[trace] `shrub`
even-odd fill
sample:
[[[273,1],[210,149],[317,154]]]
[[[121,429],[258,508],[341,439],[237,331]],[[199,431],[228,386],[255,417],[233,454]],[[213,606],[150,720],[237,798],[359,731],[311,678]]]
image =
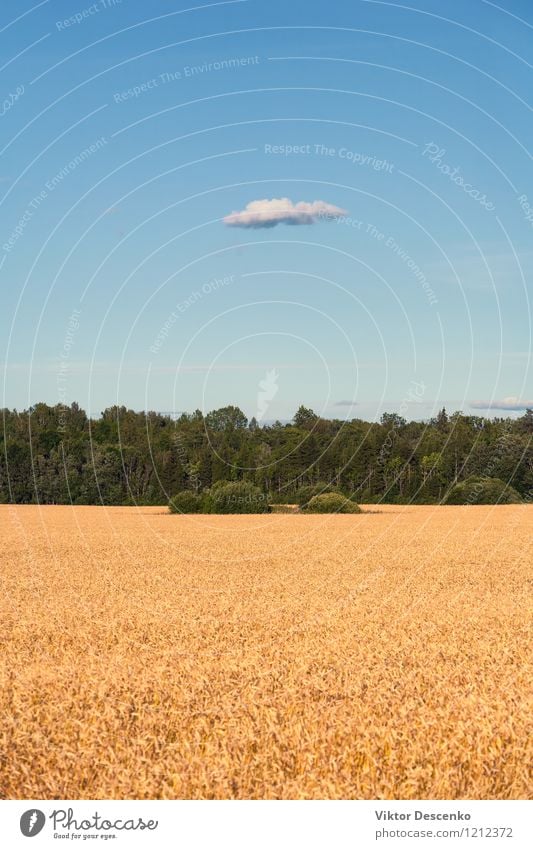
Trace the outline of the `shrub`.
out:
[[[202,502],[200,496],[190,491],[184,490],[175,495],[169,502],[169,509],[171,513],[175,513],[188,514],[201,512]]]
[[[457,484],[448,492],[444,503],[451,505],[482,504],[512,504],[521,503],[522,499],[517,491],[508,485],[502,480],[497,478],[477,477],[473,476],[462,482]]]
[[[296,492],[294,498],[294,502],[302,506],[307,504],[313,497],[324,494],[335,492],[332,486],[323,482],[314,484],[301,486]]]
[[[244,481],[240,482],[230,482],[212,487],[206,499],[206,512],[227,514],[232,513],[263,513],[268,512],[267,496],[256,486],[249,482]]]
[[[362,513],[361,509],[358,505],[344,497],[342,494],[332,492],[319,495],[315,495],[304,507],[305,512],[314,513]]]

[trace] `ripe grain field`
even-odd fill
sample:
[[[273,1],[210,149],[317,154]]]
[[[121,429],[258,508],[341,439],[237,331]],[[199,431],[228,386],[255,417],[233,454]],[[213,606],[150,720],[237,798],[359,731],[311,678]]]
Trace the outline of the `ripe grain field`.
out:
[[[163,508],[130,508],[1,506],[2,586],[0,709],[0,795],[4,798],[260,798],[348,798],[414,799],[435,798],[528,798],[531,730],[530,603],[532,507],[384,507],[362,515],[169,516]]]

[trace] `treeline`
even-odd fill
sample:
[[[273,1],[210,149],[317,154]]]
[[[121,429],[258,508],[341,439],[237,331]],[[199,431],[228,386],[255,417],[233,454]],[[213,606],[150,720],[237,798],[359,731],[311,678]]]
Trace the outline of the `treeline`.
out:
[[[0,457],[0,499],[1,503],[101,504],[166,504],[174,494],[186,490],[200,494],[219,481],[248,481],[260,487],[271,502],[292,502],[301,487],[323,482],[360,502],[436,503],[446,498],[452,487],[471,478],[501,479],[528,502],[533,496],[533,413],[530,409],[518,419],[478,417],[443,411],[428,422],[408,422],[397,414],[384,414],[379,422],[328,420],[301,406],[290,423],[259,424],[254,418],[250,422],[238,407],[229,406],[204,415],[199,411],[176,418],[154,412],[137,412],[119,406],[106,409],[98,419],[90,419],[75,402],[69,407],[40,403],[23,412],[4,410]]]

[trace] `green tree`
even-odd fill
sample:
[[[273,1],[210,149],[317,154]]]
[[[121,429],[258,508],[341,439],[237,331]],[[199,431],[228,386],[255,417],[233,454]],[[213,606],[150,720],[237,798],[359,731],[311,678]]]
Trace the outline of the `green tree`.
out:
[[[295,427],[309,429],[318,421],[318,417],[313,410],[302,405],[298,409],[293,418],[293,423]]]
[[[248,421],[244,413],[238,407],[230,405],[210,412],[206,415],[205,420],[206,425],[209,429],[217,431],[223,431],[232,430],[240,428],[246,428]]]

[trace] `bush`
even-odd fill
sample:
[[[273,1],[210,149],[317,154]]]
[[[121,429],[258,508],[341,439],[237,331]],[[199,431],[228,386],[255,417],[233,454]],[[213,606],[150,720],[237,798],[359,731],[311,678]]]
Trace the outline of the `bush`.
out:
[[[444,503],[449,505],[484,504],[513,504],[522,503],[522,499],[517,491],[498,478],[476,477],[471,477],[466,480],[455,485],[447,494]]]
[[[294,502],[302,506],[307,504],[313,497],[324,494],[334,492],[333,487],[326,483],[319,483],[311,485],[304,485],[297,490],[294,497]]]
[[[333,492],[314,496],[304,507],[305,512],[312,513],[362,513],[361,509],[358,505],[346,498],[342,494]]]
[[[211,488],[206,500],[206,512],[226,514],[233,513],[263,513],[268,512],[267,496],[256,486],[248,481],[219,484]]]
[[[185,490],[180,492],[169,501],[169,511],[174,514],[178,513],[185,514],[196,513],[201,512],[202,502],[200,496],[190,491]]]

